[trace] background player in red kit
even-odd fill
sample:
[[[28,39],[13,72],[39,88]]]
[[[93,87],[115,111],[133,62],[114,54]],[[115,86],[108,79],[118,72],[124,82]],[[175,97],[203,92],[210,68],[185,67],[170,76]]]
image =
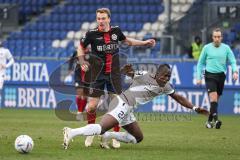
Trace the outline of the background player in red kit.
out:
[[[122,41],[127,44],[131,46],[155,46],[155,39],[150,39],[143,41],[125,37],[121,30],[118,26],[110,26],[110,20],[111,14],[109,8],[101,8],[96,10],[96,19],[98,26],[97,28],[88,31],[81,41],[81,44],[78,49],[78,54],[81,65],[81,67],[84,71],[88,71],[90,66],[94,77],[91,78],[96,80],[92,84],[91,82],[91,87],[94,91],[89,95],[90,97],[88,104],[88,112],[92,114],[92,122],[95,123],[96,113],[96,107],[99,101],[99,97],[104,94],[104,88],[106,87],[109,93],[114,94],[119,94],[122,92],[121,79],[119,59],[119,41]],[[101,59],[101,60],[92,61],[88,62],[83,58],[84,50],[88,45],[91,45],[92,53],[95,56]],[[121,144],[117,141],[113,140],[113,148],[119,148]],[[89,145],[93,140],[93,135],[86,138],[89,140]],[[113,130],[119,131],[118,127]]]
[[[84,111],[87,101],[87,97],[85,96],[86,94],[88,85],[85,82],[84,84],[85,77],[85,73],[81,68],[80,64],[78,62],[77,54],[77,50],[75,50],[70,58],[69,62],[69,66],[68,68],[69,74],[66,78],[69,76],[74,75],[74,85],[76,89],[76,102],[78,110],[76,118],[78,120],[83,120],[82,112]],[[85,86],[86,86],[86,88],[82,87]]]

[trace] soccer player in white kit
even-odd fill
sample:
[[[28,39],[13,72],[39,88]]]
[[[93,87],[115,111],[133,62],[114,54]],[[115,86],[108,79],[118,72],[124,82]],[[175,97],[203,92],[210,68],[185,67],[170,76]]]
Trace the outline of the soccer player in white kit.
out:
[[[132,77],[133,81],[130,87],[125,91],[118,96],[113,99],[110,103],[110,111],[103,116],[101,120],[100,124],[90,124],[80,128],[73,129],[66,127],[63,129],[64,141],[63,143],[64,149],[67,149],[70,141],[76,136],[81,135],[81,136],[98,135],[102,135],[102,139],[103,141],[102,145],[106,145],[108,141],[114,138],[122,142],[135,144],[141,142],[143,139],[143,134],[134,116],[133,111],[135,107],[139,104],[143,104],[151,101],[154,97],[165,94],[170,96],[180,104],[185,107],[193,110],[200,114],[209,115],[208,111],[202,108],[195,106],[184,97],[176,93],[172,86],[169,82],[171,74],[171,67],[167,64],[161,64],[155,74],[148,73],[140,75],[134,74],[134,70],[132,69],[131,65],[127,65],[122,69],[122,73]],[[118,124],[128,132],[109,132],[108,130]],[[102,147],[106,148],[105,146]]]
[[[7,68],[8,68],[13,65],[14,61],[14,59],[10,51],[9,50],[9,49],[3,47],[0,41],[0,103],[1,105],[2,94],[2,90],[5,78],[6,67]]]

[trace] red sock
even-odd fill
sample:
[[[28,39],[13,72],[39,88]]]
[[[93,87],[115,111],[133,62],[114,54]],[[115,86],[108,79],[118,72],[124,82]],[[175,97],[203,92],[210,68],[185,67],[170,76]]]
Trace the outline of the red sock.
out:
[[[94,112],[88,111],[87,112],[87,116],[88,124],[95,124],[96,118],[96,110]]]
[[[116,132],[119,132],[120,131],[120,127],[121,126],[118,125],[114,126],[113,130]]]
[[[87,102],[86,98],[79,98],[77,95],[76,100],[77,105],[78,109],[78,112],[83,112],[85,108]]]

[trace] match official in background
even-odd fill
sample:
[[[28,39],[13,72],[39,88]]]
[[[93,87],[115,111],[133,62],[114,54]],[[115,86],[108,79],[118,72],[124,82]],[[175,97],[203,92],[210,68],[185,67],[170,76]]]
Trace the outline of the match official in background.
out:
[[[194,43],[193,41],[189,50],[189,58],[195,58],[193,59],[198,60],[202,50],[203,46],[201,38],[199,36],[195,36],[194,39]]]
[[[206,128],[211,128],[215,127],[216,129],[220,129],[222,123],[218,118],[218,102],[222,93],[224,88],[224,84],[226,76],[227,66],[227,61],[229,61],[231,65],[233,73],[232,76],[233,76],[233,80],[237,80],[238,78],[238,71],[237,67],[236,60],[232,51],[228,45],[223,43],[222,42],[222,32],[220,28],[217,28],[213,30],[212,35],[212,40],[214,41],[204,46],[199,58],[197,66],[197,84],[200,85],[202,81],[201,78],[202,71],[205,65],[205,75],[206,89],[207,89],[211,105],[210,108],[210,114],[206,123]],[[211,121],[214,120],[214,122]]]

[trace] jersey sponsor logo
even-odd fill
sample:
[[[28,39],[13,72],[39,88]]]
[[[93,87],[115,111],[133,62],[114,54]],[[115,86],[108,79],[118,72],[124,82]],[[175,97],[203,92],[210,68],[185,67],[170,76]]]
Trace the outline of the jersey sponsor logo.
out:
[[[100,52],[113,52],[120,47],[119,46],[118,44],[105,44],[103,45],[99,45],[97,46],[97,50]]]

